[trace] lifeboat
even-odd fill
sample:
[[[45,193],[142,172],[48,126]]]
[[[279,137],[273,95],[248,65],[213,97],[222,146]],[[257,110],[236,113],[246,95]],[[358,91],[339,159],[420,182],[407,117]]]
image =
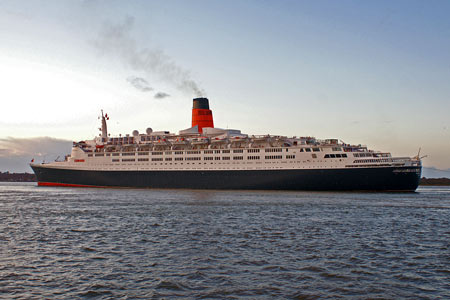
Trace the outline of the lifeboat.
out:
[[[225,138],[221,138],[215,137],[217,138],[211,139],[211,143],[216,144],[225,143],[229,141]]]
[[[175,145],[183,145],[187,144],[187,140],[186,142],[185,138],[178,138],[174,140],[172,140],[172,144]]]
[[[270,136],[268,135],[266,136],[252,136],[252,140],[255,142],[268,142],[270,138]]]
[[[200,138],[196,138],[192,139],[191,143],[195,145],[202,145],[207,144],[209,143],[209,139],[206,137],[198,137]]]

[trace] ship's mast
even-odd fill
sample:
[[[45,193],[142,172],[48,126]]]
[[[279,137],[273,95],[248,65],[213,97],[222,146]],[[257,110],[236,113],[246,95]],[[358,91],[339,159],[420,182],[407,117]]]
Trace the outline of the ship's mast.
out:
[[[103,110],[101,110],[102,114],[101,129],[101,137],[106,140],[108,136],[107,131],[107,126],[106,119],[108,119],[107,113],[104,117]]]

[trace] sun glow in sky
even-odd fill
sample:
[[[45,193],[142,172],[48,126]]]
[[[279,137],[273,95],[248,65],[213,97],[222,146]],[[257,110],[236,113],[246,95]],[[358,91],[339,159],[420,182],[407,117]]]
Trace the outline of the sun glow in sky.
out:
[[[0,159],[22,152],[8,149],[25,143],[11,143],[17,139],[29,140],[32,146],[40,136],[71,141],[89,139],[98,134],[98,116],[102,108],[111,116],[109,127],[112,134],[129,133],[136,128],[142,132],[148,127],[175,132],[189,127],[192,101],[201,90],[209,98],[216,127],[236,128],[250,134],[312,135],[318,138],[339,138],[348,143],[365,144],[372,149],[391,152],[395,155],[412,156],[421,148],[425,155],[424,166],[450,169],[450,20],[447,15],[450,8],[448,1],[306,1],[80,1],[4,1],[0,2],[0,103]]]

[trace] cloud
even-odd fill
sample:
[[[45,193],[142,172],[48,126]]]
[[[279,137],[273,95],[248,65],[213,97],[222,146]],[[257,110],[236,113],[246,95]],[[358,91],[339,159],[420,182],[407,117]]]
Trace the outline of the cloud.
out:
[[[144,48],[139,46],[137,42],[130,34],[134,24],[134,18],[128,16],[123,23],[117,24],[105,23],[103,28],[99,34],[97,39],[92,42],[93,46],[99,50],[103,54],[112,55],[121,60],[126,65],[136,71],[143,72],[148,75],[155,75],[166,82],[171,84],[181,91],[195,94],[197,96],[205,96],[204,90],[200,88],[198,84],[192,77],[189,71],[180,66],[169,56],[161,50]]]
[[[162,92],[159,92],[155,94],[154,97],[156,99],[163,99],[167,97],[170,97],[170,95],[166,93]]]
[[[32,158],[36,158],[36,161],[42,160],[49,161],[55,160],[57,157],[64,158],[65,155],[70,154],[72,145],[72,141],[47,137],[21,138],[8,137],[6,138],[0,138],[0,171],[20,172],[31,171],[28,165]]]
[[[153,90],[154,89],[150,87],[148,83],[144,78],[136,77],[129,77],[128,76],[127,81],[137,89],[143,92],[148,92]]]

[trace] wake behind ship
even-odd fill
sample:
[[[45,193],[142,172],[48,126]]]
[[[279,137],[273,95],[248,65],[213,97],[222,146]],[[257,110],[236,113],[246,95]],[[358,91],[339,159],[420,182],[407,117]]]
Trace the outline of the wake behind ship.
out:
[[[111,137],[107,132],[107,115],[101,115],[101,134],[92,140],[74,142],[71,154],[66,156],[65,161],[46,163],[32,163],[31,167],[36,174],[39,186],[104,187],[220,189],[310,190],[415,191],[419,183],[421,172],[421,161],[419,157],[392,157],[391,153],[369,150],[366,146],[346,144],[336,139],[319,140],[313,137],[292,137],[269,135],[252,135],[244,134],[239,130],[215,128],[208,98],[195,98],[193,102],[192,117],[192,127],[181,131],[177,134],[166,131],[154,131],[149,127],[142,135],[136,130],[130,135]]]

